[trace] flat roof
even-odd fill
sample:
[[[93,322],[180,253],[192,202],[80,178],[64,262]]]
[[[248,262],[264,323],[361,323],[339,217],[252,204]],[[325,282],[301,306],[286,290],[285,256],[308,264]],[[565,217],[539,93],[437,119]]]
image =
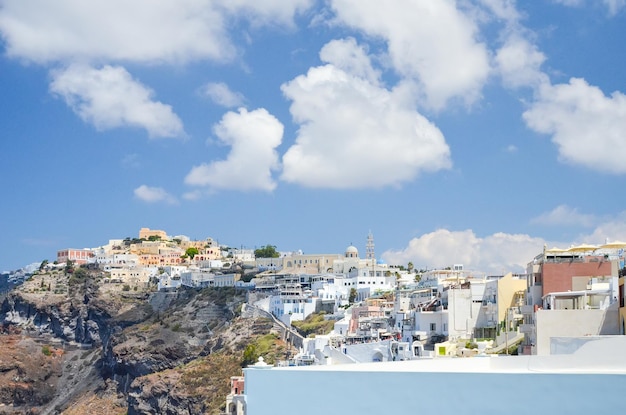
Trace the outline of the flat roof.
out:
[[[542,356],[504,356],[490,355],[461,358],[449,357],[439,357],[406,361],[362,363],[352,364],[300,366],[292,367],[274,367],[269,370],[308,371],[374,372],[429,372],[452,373],[510,373],[549,374],[562,373],[611,374],[626,375],[626,356],[623,352],[626,348],[626,336],[591,336],[593,341],[589,341],[580,347],[576,352],[569,354]],[[255,370],[253,367],[245,370]]]

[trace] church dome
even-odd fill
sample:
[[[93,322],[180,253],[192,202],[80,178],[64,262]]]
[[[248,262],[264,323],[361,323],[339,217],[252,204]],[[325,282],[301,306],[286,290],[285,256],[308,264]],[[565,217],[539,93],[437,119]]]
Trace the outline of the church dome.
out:
[[[349,258],[353,258],[358,257],[358,249],[355,247],[351,245],[347,247],[345,252],[345,256]]]

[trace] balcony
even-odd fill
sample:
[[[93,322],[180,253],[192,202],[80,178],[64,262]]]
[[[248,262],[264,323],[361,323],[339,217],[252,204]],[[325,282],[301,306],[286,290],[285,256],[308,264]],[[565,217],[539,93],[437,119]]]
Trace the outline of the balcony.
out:
[[[535,313],[534,312],[534,306],[532,305],[524,305],[520,307],[520,310],[521,314],[526,315]]]
[[[534,328],[535,328],[534,324],[521,324],[519,327],[519,329],[520,333],[529,334],[534,332]]]

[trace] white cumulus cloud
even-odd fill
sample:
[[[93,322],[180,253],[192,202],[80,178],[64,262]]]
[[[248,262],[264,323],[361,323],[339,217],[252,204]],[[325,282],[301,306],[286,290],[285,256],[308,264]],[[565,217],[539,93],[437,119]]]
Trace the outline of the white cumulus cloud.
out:
[[[135,189],[134,192],[135,197],[145,202],[150,203],[164,202],[168,204],[176,204],[178,203],[175,197],[174,197],[162,188],[158,187],[151,187],[146,185],[142,185]]]
[[[384,6],[377,0],[330,0],[339,22],[362,31],[370,36],[381,38],[386,42],[391,65],[400,75],[414,80],[419,83],[426,104],[435,109],[442,109],[450,99],[458,98],[468,105],[480,98],[482,88],[490,72],[489,55],[486,45],[478,40],[480,31],[472,18],[457,7],[457,2],[446,0],[437,1],[427,0],[394,0],[385,2]]]
[[[506,42],[497,52],[495,58],[496,66],[499,73],[503,80],[504,84],[512,88],[527,86],[536,88],[543,84],[548,82],[548,77],[539,69],[545,60],[545,55],[533,44],[529,40],[518,34],[513,34],[507,38]]]
[[[525,273],[526,266],[536,255],[542,251],[545,240],[523,234],[516,234],[496,233],[482,238],[476,235],[472,230],[458,231],[452,231],[445,229],[440,229],[410,240],[407,247],[401,250],[384,252],[382,256],[389,264],[406,264],[410,261],[414,263],[416,267],[443,268],[457,264],[463,264],[466,269],[479,271],[494,275],[500,275],[510,272]]]
[[[557,145],[560,158],[570,163],[583,165],[590,169],[609,173],[620,174],[626,173],[626,139],[626,95],[618,91],[606,96],[598,87],[589,85],[584,79],[572,78],[568,84],[545,85],[540,88],[537,99],[523,115],[526,124],[534,131],[552,136],[552,141]]]
[[[186,184],[196,186],[206,186],[212,190],[225,189],[240,190],[244,191],[253,190],[273,191],[277,185],[272,177],[272,171],[279,167],[278,154],[275,149],[281,144],[283,133],[283,125],[265,109],[258,109],[250,112],[242,108],[237,112],[228,112],[214,128],[215,134],[223,144],[230,146],[231,150],[226,159],[193,167],[185,179]],[[192,199],[197,197],[196,193],[189,193],[186,197]]]
[[[0,30],[5,41],[8,55],[40,63],[77,60],[126,61],[149,63],[181,63],[205,59],[217,61],[229,61],[238,54],[228,31],[232,19],[248,20],[253,26],[270,25],[291,25],[295,14],[308,8],[312,0],[259,0],[254,2],[238,0],[92,0],[87,2],[78,0],[56,0],[52,2],[44,0],[3,0],[0,10]]]
[[[282,180],[310,187],[343,189],[348,188],[374,188],[397,185],[415,179],[421,171],[435,171],[451,167],[450,151],[440,130],[410,106],[402,88],[387,90],[371,80],[376,72],[365,61],[361,50],[353,40],[329,43],[323,50],[322,57],[337,63],[353,73],[349,73],[332,64],[311,68],[306,75],[302,75],[283,85],[282,90],[286,97],[292,101],[290,109],[293,118],[300,126],[295,143],[284,154]]]
[[[354,38],[348,38],[339,40],[333,40],[323,46],[319,54],[322,61],[329,63],[342,70],[358,78],[362,78],[375,85],[379,84],[380,71],[373,68],[365,47],[358,45]]]
[[[137,81],[122,67],[105,66],[99,69],[89,66],[76,64],[52,73],[53,78],[50,87],[51,92],[62,97],[65,101],[84,121],[93,124],[99,131],[117,127],[128,126],[144,128],[148,133],[150,137],[184,137],[184,132],[181,120],[172,110],[170,106],[153,100],[153,92]]]
[[[563,212],[571,221],[578,220],[587,221],[587,225],[594,221],[594,228],[589,232],[580,234],[572,240],[548,240],[542,237],[525,234],[514,234],[503,232],[498,232],[482,237],[478,236],[473,230],[456,231],[445,229],[439,229],[412,239],[408,242],[406,247],[398,250],[388,250],[381,255],[387,263],[402,265],[412,262],[416,268],[443,268],[457,264],[463,264],[466,269],[478,271],[493,275],[500,275],[508,272],[521,273],[526,272],[526,267],[536,255],[541,253],[544,247],[557,247],[563,249],[584,243],[600,246],[607,241],[626,241],[626,210],[612,217],[601,218],[580,214],[574,209],[561,205],[545,217],[550,216],[555,212]]]
[[[5,0],[0,15],[0,28],[6,40],[8,55],[41,63],[63,60],[87,59],[124,60],[140,62],[182,62],[206,58],[226,61],[234,56],[234,49],[227,36],[223,15],[208,0],[164,0],[156,2],[149,0],[96,0],[85,2],[78,0],[60,0],[53,2],[42,0]]]

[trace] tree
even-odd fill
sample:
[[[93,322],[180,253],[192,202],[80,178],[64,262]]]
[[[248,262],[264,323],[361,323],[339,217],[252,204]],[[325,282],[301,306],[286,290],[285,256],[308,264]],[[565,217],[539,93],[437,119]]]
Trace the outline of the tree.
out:
[[[276,246],[269,244],[257,249],[255,249],[254,254],[255,254],[255,258],[278,258],[280,255],[276,249]]]
[[[357,297],[357,291],[354,287],[350,289],[349,298],[348,300],[350,304],[354,303]]]
[[[49,261],[47,259],[42,261],[39,267],[39,271],[41,271],[48,265]]]
[[[415,265],[411,262],[408,262],[407,267],[409,273],[413,270],[414,266]]]
[[[258,355],[257,350],[255,345],[251,343],[247,345],[243,353],[242,366],[243,367],[256,363],[258,359]]]
[[[189,247],[191,248],[187,248],[185,252],[185,256],[190,257],[188,258],[193,259],[194,257],[194,256],[198,255],[199,251],[198,249],[194,247]]]
[[[74,270],[74,277],[77,279],[85,279],[88,277],[88,273],[87,272],[84,268],[80,267]]]

